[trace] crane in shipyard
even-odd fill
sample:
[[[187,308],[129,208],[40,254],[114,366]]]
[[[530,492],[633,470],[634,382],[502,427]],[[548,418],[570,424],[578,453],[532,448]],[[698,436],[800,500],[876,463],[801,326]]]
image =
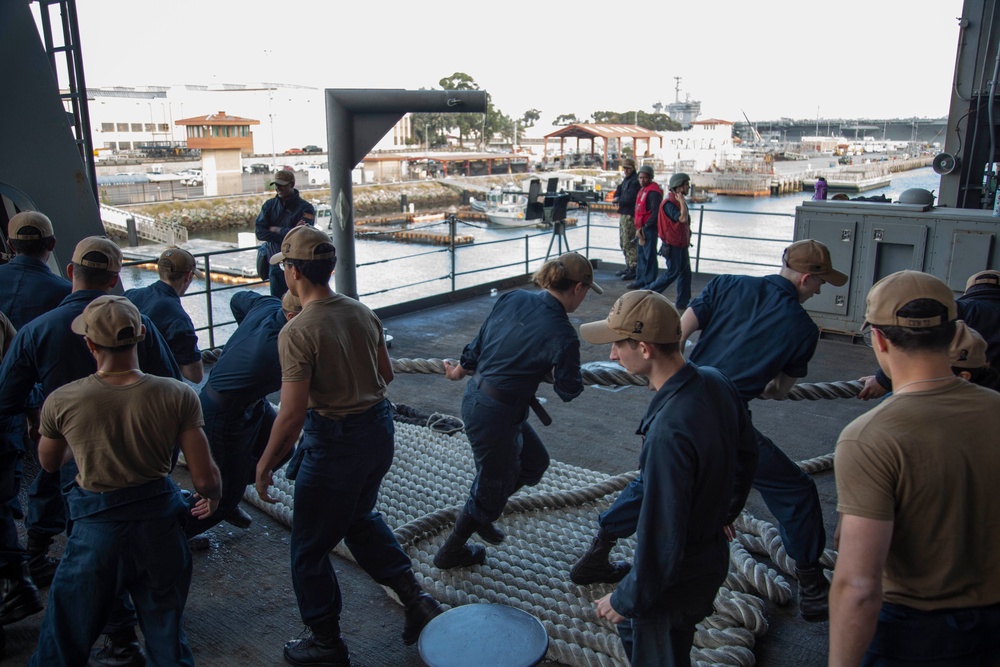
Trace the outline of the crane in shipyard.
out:
[[[757,143],[761,143],[762,139],[760,134],[757,130],[755,126],[749,119],[746,113],[741,108],[741,112],[743,115],[754,136]]]

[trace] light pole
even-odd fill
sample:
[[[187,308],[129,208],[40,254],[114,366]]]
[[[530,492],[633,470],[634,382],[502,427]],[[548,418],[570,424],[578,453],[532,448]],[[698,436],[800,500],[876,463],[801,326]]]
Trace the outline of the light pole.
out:
[[[269,119],[271,140],[272,156],[272,171],[277,171],[277,167],[274,132],[273,95],[273,87],[268,87],[269,113]]]
[[[271,140],[272,156],[272,172],[277,171],[277,165],[275,145],[274,134],[273,92],[276,88],[272,85],[267,87],[268,93],[269,115],[269,120]],[[272,52],[270,49],[264,49],[263,52],[265,57],[269,57]]]

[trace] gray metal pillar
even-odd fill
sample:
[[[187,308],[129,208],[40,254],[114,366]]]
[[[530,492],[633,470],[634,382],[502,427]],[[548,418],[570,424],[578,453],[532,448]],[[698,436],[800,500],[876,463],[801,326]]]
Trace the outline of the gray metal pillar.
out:
[[[959,37],[947,130],[943,150],[955,159],[938,159],[934,169],[942,175],[938,206],[979,209],[992,207],[992,193],[997,185],[996,174],[984,190],[984,176],[991,164],[995,164],[1000,156],[1000,92],[995,79],[1000,61],[1000,42],[997,37],[1000,32],[1000,4],[995,0],[965,0],[962,15],[955,27]]]
[[[337,292],[358,299],[355,252],[352,171],[377,142],[408,112],[441,113],[484,113],[487,107],[486,91],[410,91],[398,89],[326,89],[326,102],[332,219],[331,236],[337,251],[337,268],[335,272],[335,284]]]
[[[0,61],[18,64],[4,73],[4,95],[0,123],[0,181],[9,191],[23,194],[14,205],[21,207],[36,208],[51,218],[58,242],[50,262],[62,272],[69,261],[76,243],[85,236],[104,234],[97,201],[59,93],[59,86],[42,42],[28,2],[0,2]],[[44,156],[44,159],[25,159],[25,156]]]

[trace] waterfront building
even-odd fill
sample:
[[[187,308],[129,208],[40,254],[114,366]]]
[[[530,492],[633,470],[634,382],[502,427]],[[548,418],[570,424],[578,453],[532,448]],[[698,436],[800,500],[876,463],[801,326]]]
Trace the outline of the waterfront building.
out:
[[[253,136],[249,126],[261,124],[258,120],[228,115],[224,110],[217,113],[178,120],[176,124],[185,127],[187,147],[200,150],[205,195],[209,196],[239,194],[243,191],[242,180],[242,154],[254,154]]]

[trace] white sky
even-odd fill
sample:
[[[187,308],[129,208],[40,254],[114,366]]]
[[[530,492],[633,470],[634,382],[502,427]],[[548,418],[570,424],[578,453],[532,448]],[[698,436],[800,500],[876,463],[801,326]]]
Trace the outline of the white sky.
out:
[[[786,117],[805,119],[849,117],[936,117],[947,116],[962,0],[848,0],[817,2],[802,0],[698,0],[691,2],[501,1],[399,0],[266,2],[258,0],[77,0],[87,84],[91,86],[278,82],[328,88],[429,88],[457,70],[473,76],[502,112],[517,118],[529,107],[541,110],[543,124],[566,112],[584,118],[597,110],[625,111],[674,101],[674,76],[682,76],[682,92],[702,101],[702,118],[742,119],[741,109],[754,121]]]

